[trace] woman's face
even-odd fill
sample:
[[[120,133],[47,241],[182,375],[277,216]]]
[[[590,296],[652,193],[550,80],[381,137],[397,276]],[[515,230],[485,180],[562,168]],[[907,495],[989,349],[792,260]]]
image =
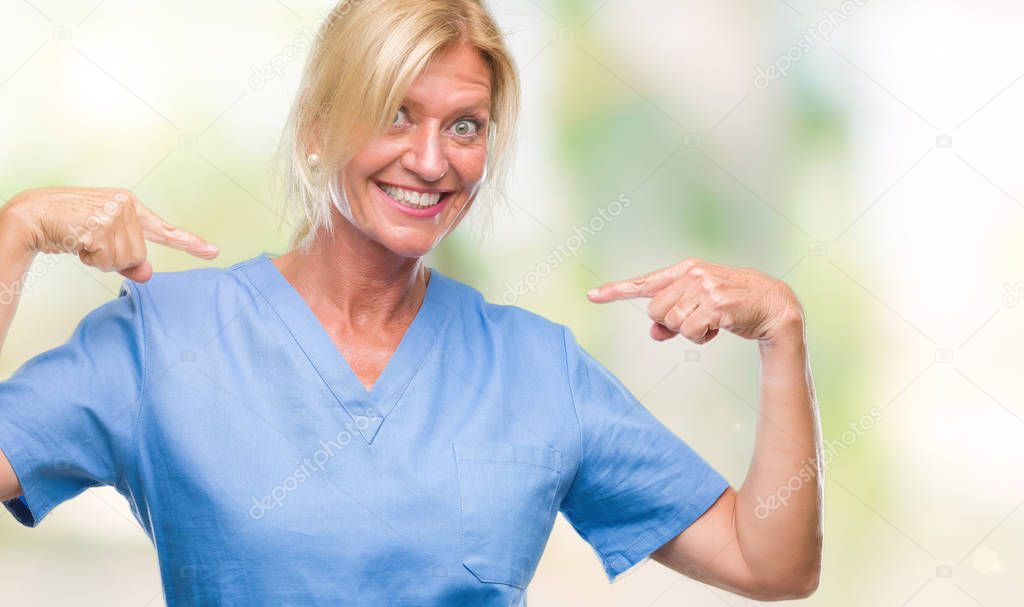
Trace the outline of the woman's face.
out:
[[[405,258],[423,256],[459,223],[468,210],[484,177],[487,154],[486,146],[491,93],[490,72],[477,50],[465,45],[458,45],[436,56],[412,84],[388,131],[372,140],[347,164],[342,173],[355,229]]]

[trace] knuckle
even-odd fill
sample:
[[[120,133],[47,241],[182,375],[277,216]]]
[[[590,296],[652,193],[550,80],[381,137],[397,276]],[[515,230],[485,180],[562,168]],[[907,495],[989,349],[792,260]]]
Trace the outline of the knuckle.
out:
[[[128,203],[123,205],[122,214],[131,221],[136,222],[138,214],[136,204],[132,203]]]
[[[674,308],[672,308],[667,310],[664,314],[662,314],[660,319],[656,320],[667,327],[672,328],[675,323],[676,325],[676,317]]]
[[[647,308],[647,313],[650,318],[654,320],[660,320],[664,316],[661,312],[664,306],[660,302],[655,299],[651,299],[648,303]]]
[[[195,248],[200,245],[198,237],[190,233],[178,231],[180,232],[176,235],[174,239],[181,247],[189,249]]]
[[[127,197],[120,191],[116,191],[110,195],[103,198],[103,206],[105,210],[109,210],[111,211],[116,210],[127,203]]]
[[[130,190],[126,188],[115,188],[111,198],[120,204],[126,204],[130,202],[136,202],[137,200],[135,194]]]
[[[120,216],[125,215],[132,211],[136,200],[134,194],[129,190],[121,189],[117,189],[106,203],[104,207],[110,209],[112,215]]]
[[[684,272],[689,270],[695,266],[699,264],[700,260],[695,257],[687,257],[680,261],[676,266],[680,268],[685,271]]]

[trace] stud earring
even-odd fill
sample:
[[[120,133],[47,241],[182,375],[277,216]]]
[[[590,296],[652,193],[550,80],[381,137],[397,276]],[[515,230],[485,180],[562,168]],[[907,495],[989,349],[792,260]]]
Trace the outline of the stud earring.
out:
[[[308,164],[312,167],[316,167],[320,165],[321,158],[319,154],[313,151],[307,158]]]

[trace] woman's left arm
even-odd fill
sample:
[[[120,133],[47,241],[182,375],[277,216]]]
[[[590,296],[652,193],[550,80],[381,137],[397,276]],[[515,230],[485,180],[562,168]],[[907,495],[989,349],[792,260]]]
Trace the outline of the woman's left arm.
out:
[[[760,389],[760,411],[754,456],[744,483],[738,491],[728,488],[712,507],[685,530],[653,553],[654,559],[687,576],[760,601],[807,597],[816,590],[820,574],[823,514],[823,473],[820,423],[806,348],[803,310],[793,291],[783,282],[752,269],[731,267],[690,258],[634,279],[608,283],[587,293],[591,301],[599,303],[634,297],[649,297],[648,313],[652,320],[651,337],[660,341],[681,334],[698,345],[712,340],[721,329],[758,342],[761,364]]]

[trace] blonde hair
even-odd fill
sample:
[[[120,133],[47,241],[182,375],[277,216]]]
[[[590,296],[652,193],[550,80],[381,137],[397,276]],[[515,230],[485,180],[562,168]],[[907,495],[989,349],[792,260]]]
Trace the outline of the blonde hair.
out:
[[[505,184],[511,167],[511,152],[520,100],[520,86],[514,61],[504,42],[503,36],[481,0],[341,0],[323,20],[309,54],[299,89],[288,117],[274,161],[273,177],[283,206],[282,221],[297,217],[289,247],[309,248],[318,230],[332,228],[332,205],[328,184],[363,145],[388,128],[410,85],[435,55],[461,42],[476,48],[491,72],[491,104],[488,130],[486,176],[472,207],[485,206],[484,223],[491,227],[493,206],[503,200]],[[315,149],[321,158],[317,167],[310,167],[307,156]]]

